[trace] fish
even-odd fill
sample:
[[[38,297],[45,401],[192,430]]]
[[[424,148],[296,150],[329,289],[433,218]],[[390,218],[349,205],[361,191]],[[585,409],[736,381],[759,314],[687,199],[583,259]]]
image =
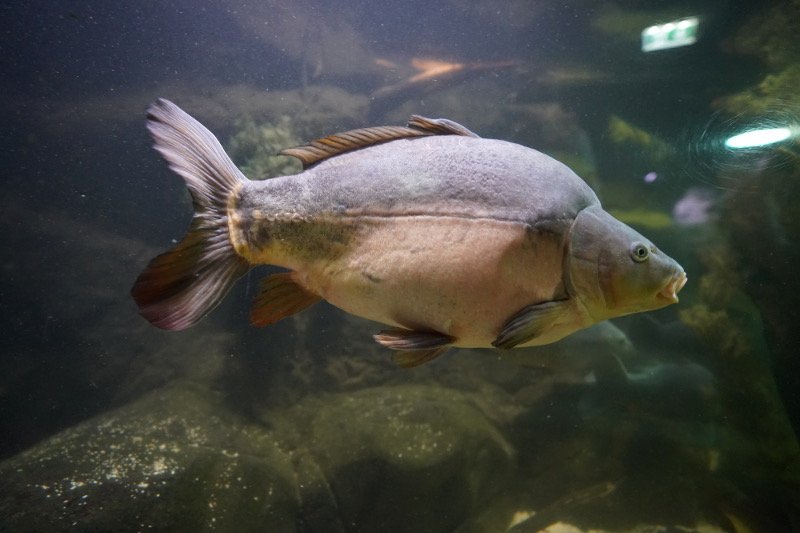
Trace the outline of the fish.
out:
[[[415,89],[422,93],[441,86],[447,81],[464,79],[470,75],[489,71],[494,72],[511,69],[522,65],[518,60],[507,60],[488,62],[452,62],[429,58],[412,58],[410,64],[416,72],[400,82],[382,87],[373,92],[370,96],[372,100],[378,100],[401,94],[413,93]],[[399,66],[385,59],[376,59],[375,63],[386,68],[395,68]]]
[[[657,309],[676,303],[687,278],[684,268],[643,236],[605,211],[591,188],[565,165],[536,150],[502,140],[485,139],[454,121],[412,116],[406,126],[369,127],[331,135],[280,153],[300,159],[304,169],[298,174],[251,182],[239,171],[212,132],[172,102],[159,98],[148,110],[147,126],[155,148],[184,181],[192,197],[194,215],[186,235],[173,249],[154,258],[136,280],[130,292],[142,316],[157,327],[177,331],[196,324],[218,304],[235,282],[255,265],[268,264],[285,269],[262,280],[249,316],[254,326],[267,326],[325,300],[341,310],[386,326],[373,339],[391,351],[398,366],[409,368],[431,361],[451,348],[493,348],[501,350],[552,343],[576,331],[608,318]]]
[[[494,74],[515,69],[522,67],[522,62],[512,59],[487,62],[453,62],[430,58],[412,58],[409,65],[413,71],[408,73],[402,80],[380,87],[370,94],[370,115],[376,116],[387,109],[401,102],[415,97],[419,98],[427,94],[462,82],[468,79],[490,73]],[[396,64],[386,59],[376,59],[374,64],[394,70],[407,70]]]

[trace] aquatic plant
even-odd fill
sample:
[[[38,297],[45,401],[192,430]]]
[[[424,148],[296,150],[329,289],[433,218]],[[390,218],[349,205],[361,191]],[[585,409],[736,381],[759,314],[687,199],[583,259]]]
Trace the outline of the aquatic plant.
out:
[[[756,85],[739,93],[720,99],[719,106],[726,111],[737,115],[743,113],[751,114],[775,113],[776,109],[797,109],[800,104],[800,96],[796,90],[800,81],[800,47],[796,38],[796,22],[800,17],[800,2],[781,2],[769,9],[760,11],[744,24],[737,33],[732,42],[733,48],[738,52],[762,59],[771,71]]]
[[[739,157],[734,165],[719,169],[718,181],[731,190],[723,202],[722,219],[729,231],[728,238],[735,255],[735,262],[728,266],[744,275],[743,289],[754,303],[763,320],[764,340],[768,348],[763,349],[776,385],[796,434],[800,431],[800,400],[796,394],[800,381],[799,364],[795,353],[798,342],[796,295],[800,289],[795,270],[799,258],[797,242],[800,237],[800,212],[796,200],[800,191],[800,161],[797,140],[757,150]],[[731,41],[734,51],[759,58],[768,69],[762,79],[746,90],[718,99],[717,107],[735,117],[760,123],[787,125],[795,122],[800,101],[796,89],[800,79],[800,47],[796,38],[796,22],[800,16],[800,1],[775,3],[770,9],[756,11],[741,27]],[[771,385],[762,383],[761,388],[752,385],[748,388],[754,397]],[[762,422],[765,434],[774,436],[775,431]],[[771,423],[779,422],[773,412]],[[771,446],[772,454],[780,446]]]
[[[727,111],[738,114],[743,113],[756,115],[775,113],[777,105],[782,109],[797,109],[800,105],[800,95],[796,89],[800,84],[800,64],[793,64],[776,73],[768,74],[763,80],[753,87],[739,93],[732,95],[721,100],[721,107]]]
[[[244,117],[238,121],[236,127],[238,131],[231,139],[229,143],[229,148],[232,158],[236,161],[243,173],[251,179],[264,179],[272,177],[293,174],[301,170],[300,162],[292,157],[278,155],[280,150],[300,145],[301,143],[291,119],[284,115],[274,122],[258,123],[250,116]]]
[[[727,245],[716,245],[708,254],[704,254],[702,260],[707,270],[700,280],[699,303],[679,312],[680,319],[712,347],[720,357],[738,359],[751,353],[753,343],[733,317],[729,308],[734,300],[742,302],[745,297],[741,292],[742,280],[738,272],[729,266],[735,263],[736,258],[732,250]],[[748,311],[758,314],[750,303]]]
[[[629,146],[643,152],[654,162],[661,162],[667,158],[671,152],[669,144],[656,136],[644,130],[633,125],[616,115],[612,115],[609,120],[608,130],[611,141],[616,144]]]
[[[709,366],[719,379],[722,408],[729,427],[741,435],[756,435],[752,451],[730,449],[720,460],[731,470],[758,468],[765,472],[781,468],[797,454],[797,442],[780,401],[781,397],[792,415],[792,396],[787,394],[787,386],[792,384],[794,348],[789,348],[793,358],[787,357],[785,346],[796,346],[796,337],[791,318],[795,302],[792,278],[785,270],[791,261],[775,261],[775,251],[781,249],[781,237],[775,231],[775,202],[771,201],[769,191],[782,190],[781,195],[796,198],[775,184],[767,173],[753,176],[765,189],[756,189],[751,179],[740,183],[742,190],[729,193],[722,206],[721,221],[725,229],[710,237],[699,257],[706,271],[700,278],[697,303],[679,312],[679,318],[703,340],[709,349]],[[785,164],[779,174],[791,170]]]
[[[768,9],[756,10],[737,32],[732,43],[736,51],[761,58],[769,65],[773,67],[782,67],[797,61],[800,56],[800,46],[796,38],[797,27],[796,23],[800,16],[800,2],[799,1],[776,2]]]

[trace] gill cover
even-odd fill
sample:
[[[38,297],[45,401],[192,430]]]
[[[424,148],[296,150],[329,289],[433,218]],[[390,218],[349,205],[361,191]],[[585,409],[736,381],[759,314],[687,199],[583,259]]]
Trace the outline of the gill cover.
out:
[[[678,263],[655,247],[650,241],[633,229],[613,217],[599,206],[591,206],[580,212],[574,221],[570,236],[569,271],[572,290],[595,321],[637,312],[657,309],[676,302],[677,297],[667,297],[668,290],[682,284],[686,276]]]

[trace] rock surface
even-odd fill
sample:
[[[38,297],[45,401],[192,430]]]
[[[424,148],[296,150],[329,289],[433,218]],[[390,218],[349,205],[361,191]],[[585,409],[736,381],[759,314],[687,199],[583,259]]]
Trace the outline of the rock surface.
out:
[[[263,412],[263,423],[243,418],[227,408],[224,398],[185,383],[156,391],[127,406],[75,425],[0,465],[0,515],[9,530],[155,530],[296,531],[373,531],[383,527],[393,531],[451,531],[472,517],[482,502],[499,493],[511,477],[515,454],[494,423],[465,394],[421,386],[367,389],[356,394],[313,397],[285,411]]]

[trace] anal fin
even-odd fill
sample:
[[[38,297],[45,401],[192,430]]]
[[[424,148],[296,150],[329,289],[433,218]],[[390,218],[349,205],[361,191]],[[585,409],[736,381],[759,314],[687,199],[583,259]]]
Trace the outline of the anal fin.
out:
[[[253,304],[250,315],[250,323],[259,327],[269,325],[303,310],[321,300],[320,296],[308,291],[297,283],[292,276],[293,272],[286,272],[271,275],[264,279],[261,284],[260,291]]]
[[[404,368],[411,368],[423,364],[436,358],[448,350],[454,339],[448,335],[433,331],[418,331],[398,328],[381,331],[372,337],[380,344],[398,352],[394,356],[395,363]]]

